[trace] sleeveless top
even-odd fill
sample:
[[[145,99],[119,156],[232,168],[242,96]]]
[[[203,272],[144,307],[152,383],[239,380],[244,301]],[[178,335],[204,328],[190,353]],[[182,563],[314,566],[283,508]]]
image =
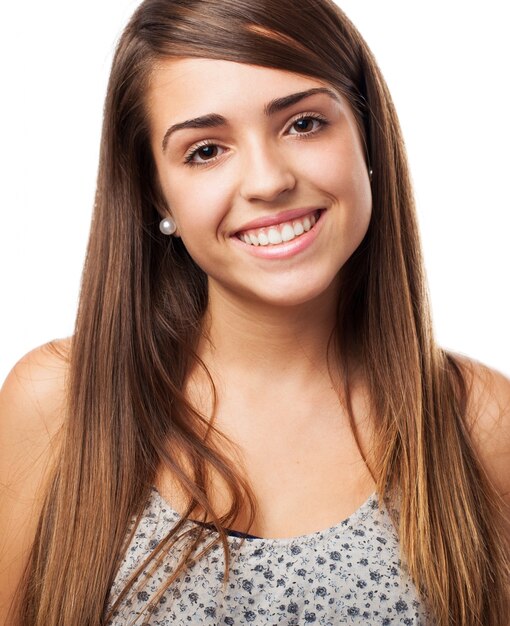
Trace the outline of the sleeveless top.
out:
[[[164,560],[154,572],[150,563],[136,579],[134,587],[121,602],[107,626],[124,626],[135,624],[144,626],[191,625],[228,626],[257,625],[275,625],[294,626],[308,624],[331,626],[342,624],[394,626],[399,625],[428,626],[433,624],[399,555],[398,537],[385,505],[379,503],[375,492],[358,510],[338,524],[328,529],[297,537],[270,539],[245,535],[244,544],[240,540],[241,533],[232,530],[227,537],[231,556],[227,589],[223,587],[225,558],[221,542],[190,565],[158,600],[156,595],[179,561],[175,546],[165,555]],[[130,576],[181,518],[153,487],[142,517],[128,547],[111,589],[108,604],[110,608]],[[183,529],[196,528],[198,522],[187,520]],[[210,536],[200,544],[199,549],[212,540]],[[147,606],[152,604],[152,612],[147,613]],[[129,530],[133,531],[134,519]]]

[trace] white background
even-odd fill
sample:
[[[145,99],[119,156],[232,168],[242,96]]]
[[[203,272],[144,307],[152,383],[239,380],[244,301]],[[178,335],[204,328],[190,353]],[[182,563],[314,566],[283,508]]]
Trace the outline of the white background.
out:
[[[403,128],[414,181],[437,338],[443,346],[468,355],[510,375],[510,299],[508,287],[510,203],[508,194],[510,129],[510,94],[508,72],[510,41],[506,31],[506,3],[494,0],[483,3],[433,0],[419,3],[402,0],[340,0],[340,4],[370,45],[389,84]],[[2,381],[13,363],[28,350],[53,338],[72,334],[81,272],[93,201],[103,100],[114,44],[139,0],[90,0],[84,3],[55,0],[3,3],[0,13],[2,28],[0,47],[2,86],[1,110],[0,261],[1,282],[0,377]]]

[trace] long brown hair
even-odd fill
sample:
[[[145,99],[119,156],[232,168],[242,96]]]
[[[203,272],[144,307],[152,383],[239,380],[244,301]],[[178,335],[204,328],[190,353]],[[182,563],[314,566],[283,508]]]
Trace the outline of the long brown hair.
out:
[[[71,353],[68,407],[60,461],[48,492],[27,570],[18,595],[17,620],[24,626],[105,625],[109,592],[127,543],[126,534],[133,518],[141,515],[158,467],[163,463],[179,480],[190,501],[182,521],[200,506],[219,531],[205,549],[221,541],[225,551],[228,580],[228,545],[225,532],[246,502],[254,519],[254,501],[248,485],[216,445],[223,436],[187,400],[182,389],[192,367],[201,364],[196,352],[207,302],[207,277],[191,258],[179,239],[163,237],[157,229],[163,204],[149,142],[146,94],[154,62],[165,57],[202,57],[229,60],[291,71],[326,81],[345,95],[355,114],[372,172],[372,220],[363,242],[342,268],[342,289],[336,331],[344,389],[353,429],[356,434],[350,399],[352,363],[361,362],[372,405],[375,435],[373,452],[367,460],[381,499],[398,498],[398,524],[402,553],[419,591],[440,626],[504,626],[508,623],[507,600],[508,564],[500,522],[500,502],[477,457],[467,432],[468,404],[467,375],[459,358],[435,344],[411,184],[400,127],[385,81],[367,45],[347,17],[329,0],[264,0],[146,0],[140,5],[122,35],[114,59],[105,106],[96,202]],[[208,499],[207,474],[213,467],[230,487],[232,502],[229,512],[219,518]],[[196,557],[195,551],[206,529],[191,533],[179,567],[168,580],[169,586]],[[159,559],[179,539],[180,523],[147,559]],[[132,580],[120,597],[134,591]]]

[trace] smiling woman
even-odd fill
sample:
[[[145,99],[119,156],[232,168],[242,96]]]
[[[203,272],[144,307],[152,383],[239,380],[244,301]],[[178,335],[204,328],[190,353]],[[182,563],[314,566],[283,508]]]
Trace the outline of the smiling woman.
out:
[[[440,347],[433,336],[413,195],[399,123],[384,79],[366,44],[342,11],[327,0],[301,0],[298,12],[292,0],[144,0],[125,28],[115,55],[106,100],[96,200],[74,336],[32,352],[15,367],[3,388],[0,409],[0,530],[6,558],[0,581],[0,617],[11,626],[40,626],[154,624],[390,624],[437,624],[441,626],[506,626],[509,607],[508,501],[510,468],[510,381],[500,374]]]
[[[242,300],[257,300],[260,304],[293,306],[316,299],[317,310],[331,312],[338,290],[338,272],[361,242],[368,228],[371,212],[371,197],[367,159],[354,114],[345,98],[319,80],[289,72],[228,61],[207,59],[174,59],[159,63],[153,74],[148,96],[152,146],[161,192],[160,209],[163,215],[171,217],[187,251],[208,277],[209,310],[213,311],[225,295],[242,305]],[[193,119],[185,120],[191,110]]]

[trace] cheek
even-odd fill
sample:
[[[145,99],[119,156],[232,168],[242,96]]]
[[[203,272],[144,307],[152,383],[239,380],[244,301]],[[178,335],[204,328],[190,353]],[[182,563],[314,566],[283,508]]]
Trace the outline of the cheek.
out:
[[[359,213],[361,218],[366,214],[370,215],[372,202],[370,183],[366,166],[362,154],[357,147],[345,142],[331,142],[309,156],[306,169],[303,173],[314,186],[330,195],[333,201],[337,201],[350,212]]]
[[[162,185],[167,204],[178,226],[178,233],[188,252],[198,266],[209,276],[215,276],[225,270],[225,260],[222,255],[222,247],[218,245],[222,230],[222,225],[231,205],[231,193],[228,186],[223,182],[208,176],[200,176],[200,183],[196,182],[196,177],[185,174],[179,180],[171,181],[167,180],[165,185]]]
[[[197,236],[204,237],[210,237],[215,234],[223,218],[228,211],[229,203],[229,192],[226,184],[218,184],[218,181],[207,180],[207,177],[201,176],[197,185],[196,176],[185,174],[178,179],[168,178],[162,182],[162,188],[169,209],[178,225],[183,241],[190,240],[190,244]]]

